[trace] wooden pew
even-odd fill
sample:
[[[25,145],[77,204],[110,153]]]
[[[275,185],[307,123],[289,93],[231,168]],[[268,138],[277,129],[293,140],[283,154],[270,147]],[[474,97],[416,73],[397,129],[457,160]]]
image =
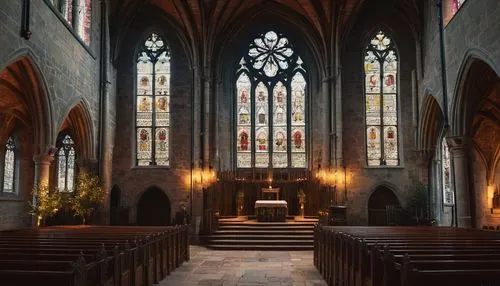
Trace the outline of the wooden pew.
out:
[[[0,265],[6,266],[0,269],[0,281],[17,281],[22,284],[15,285],[31,285],[37,282],[37,275],[44,281],[54,281],[53,285],[151,285],[161,280],[184,261],[189,260],[188,237],[188,230],[186,225],[175,227],[106,227],[64,228],[46,228],[39,231],[28,230],[0,232]],[[66,268],[70,265],[78,265],[83,263],[85,272],[80,268]],[[40,269],[35,268],[41,260],[49,261]],[[16,260],[7,267],[7,262],[1,263],[7,259]],[[63,284],[58,284],[57,279],[65,280]],[[18,281],[16,277],[22,277]]]

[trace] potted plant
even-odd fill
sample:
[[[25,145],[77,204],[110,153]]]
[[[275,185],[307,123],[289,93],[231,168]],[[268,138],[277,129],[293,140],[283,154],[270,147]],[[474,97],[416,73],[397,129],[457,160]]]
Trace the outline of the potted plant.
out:
[[[34,199],[29,203],[30,210],[30,214],[34,215],[37,219],[37,227],[44,225],[45,219],[52,216],[61,208],[62,204],[62,197],[60,193],[56,188],[52,189],[46,184],[36,184],[33,188],[31,193]]]
[[[104,202],[106,195],[105,191],[103,187],[100,179],[97,175],[90,173],[85,170],[81,170],[77,176],[76,183],[76,187],[75,194],[70,199],[70,207],[73,211],[75,216],[81,217],[84,225],[87,219],[91,217],[100,204]]]

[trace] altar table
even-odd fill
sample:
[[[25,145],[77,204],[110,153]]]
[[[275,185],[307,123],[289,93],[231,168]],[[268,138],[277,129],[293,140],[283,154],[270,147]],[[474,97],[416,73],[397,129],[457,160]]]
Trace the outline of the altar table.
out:
[[[287,212],[287,202],[283,200],[257,200],[255,203],[256,214],[257,216],[257,220],[261,222],[276,222],[280,221],[283,222],[286,220]]]

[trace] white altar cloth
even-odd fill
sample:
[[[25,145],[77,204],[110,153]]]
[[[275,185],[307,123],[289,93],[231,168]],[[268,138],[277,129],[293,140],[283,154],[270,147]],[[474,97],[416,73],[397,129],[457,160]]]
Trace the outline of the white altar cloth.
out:
[[[255,208],[266,207],[282,207],[287,208],[287,202],[284,200],[257,200],[255,203]]]

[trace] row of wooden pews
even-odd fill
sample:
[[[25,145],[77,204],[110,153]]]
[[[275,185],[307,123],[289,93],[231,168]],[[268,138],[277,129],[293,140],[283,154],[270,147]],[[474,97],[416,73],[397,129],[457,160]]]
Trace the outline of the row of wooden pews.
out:
[[[329,285],[358,286],[441,286],[449,285],[462,286],[487,286],[500,285],[500,233],[475,229],[428,227],[377,227],[335,226],[316,226],[314,244],[314,263]]]
[[[90,286],[102,285],[111,286],[149,286],[159,282],[185,261],[189,260],[188,226],[158,227],[144,227],[122,226],[117,227],[101,226],[62,226],[43,228],[36,230],[28,230],[6,231],[0,232],[0,285],[4,286],[37,285],[59,285]]]

